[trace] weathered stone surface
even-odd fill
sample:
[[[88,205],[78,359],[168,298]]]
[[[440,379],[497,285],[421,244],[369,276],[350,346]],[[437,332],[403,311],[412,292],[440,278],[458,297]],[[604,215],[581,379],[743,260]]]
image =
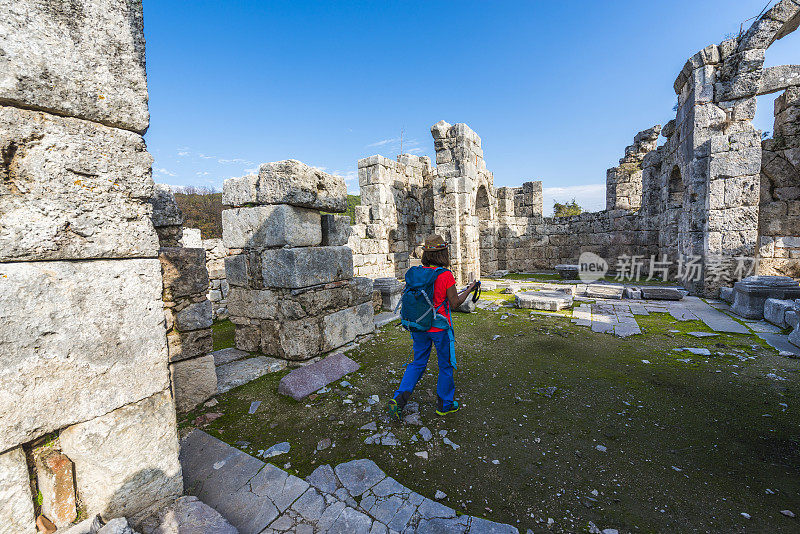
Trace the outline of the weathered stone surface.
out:
[[[359,336],[367,334],[374,331],[374,311],[371,303],[366,303],[342,310],[323,317],[322,322],[322,345],[321,350],[325,352],[338,348],[354,340]]]
[[[92,420],[71,426],[60,432],[60,443],[63,451],[75,464],[76,486],[89,516],[100,513],[106,519],[123,516],[131,517],[165,504],[181,495],[183,488],[178,453],[177,428],[174,403],[169,391],[165,390],[138,402],[124,406]]]
[[[592,298],[622,299],[624,291],[624,286],[618,285],[596,284],[588,284],[586,291],[586,297]]]
[[[213,355],[207,355],[171,363],[170,368],[172,387],[176,408],[179,413],[188,412],[217,393],[217,376]]]
[[[786,312],[798,308],[798,305],[792,300],[788,300],[769,298],[765,300],[764,311],[764,318],[765,320],[782,328],[786,328],[791,325],[787,321]]]
[[[182,496],[160,514],[160,524],[151,534],[238,534],[238,530],[234,527],[218,512],[194,496]]]
[[[330,383],[340,379],[346,375],[359,369],[360,365],[343,354],[337,353],[328,356],[320,361],[294,370],[280,380],[278,391],[282,394],[290,396],[296,400],[301,399]]]
[[[351,249],[343,247],[334,247],[286,248],[266,250],[261,255],[263,284],[267,287],[286,288],[300,288],[348,279],[353,277],[353,257]]]
[[[184,227],[182,230],[182,246],[188,248],[203,248],[202,238],[202,234],[200,228],[188,228]]]
[[[226,348],[215,351],[211,353],[214,358],[215,365],[219,366],[249,357],[249,353],[235,348]]]
[[[337,465],[334,470],[339,480],[353,497],[358,497],[386,478],[386,475],[372,460],[363,459],[359,460],[355,460]]]
[[[649,286],[641,286],[640,290],[642,298],[648,300],[673,300],[675,301],[683,299],[684,294],[680,289],[676,288]]]
[[[522,308],[555,311],[571,307],[573,300],[572,296],[566,294],[558,291],[523,291],[515,294],[517,307]]]
[[[149,123],[148,100],[145,69],[145,48],[141,2],[130,0],[108,0],[104,2],[82,2],[56,6],[36,0],[1,0],[0,5],[0,57],[4,57],[0,73],[0,100],[25,107],[49,110],[58,114],[78,117],[142,133],[147,129]]]
[[[33,502],[33,498],[31,494],[28,470],[25,454],[21,446],[0,454],[0,530],[5,533],[12,534],[32,534],[36,532]]]
[[[306,480],[314,487],[323,492],[332,494],[335,493],[339,486],[333,468],[328,464],[317,467]]]
[[[350,219],[349,215],[323,214],[321,222],[322,224],[322,246],[342,246],[347,244],[351,232]]]
[[[162,391],[169,386],[165,334],[163,308],[161,298],[160,265],[158,259],[130,259],[125,261],[45,262],[0,264],[0,278],[3,288],[0,292],[0,382],[5,385],[0,389],[0,450],[29,441],[39,436],[77,422],[84,421]]]
[[[77,517],[76,499],[73,472],[73,463],[64,455],[47,443],[46,445],[34,449],[37,483],[37,487],[42,496],[41,512],[59,529],[69,526]]]
[[[733,303],[734,293],[734,289],[731,287],[721,287],[719,291],[719,295],[720,299],[729,303]]]
[[[562,279],[574,280],[578,279],[578,275],[580,270],[580,265],[563,264],[559,264],[554,267]]]
[[[764,317],[764,308],[767,298],[786,299],[795,299],[800,298],[800,286],[798,282],[789,277],[779,276],[750,276],[734,284],[734,299],[731,311],[745,318],[759,319]]]
[[[205,260],[205,250],[200,248],[168,247],[159,249],[159,256],[162,268],[163,286],[163,297],[165,301],[173,301],[179,298],[207,292],[209,281]]]
[[[272,372],[276,372],[285,369],[286,365],[285,361],[263,356],[255,357],[233,361],[217,367],[217,393],[223,393]]]
[[[170,362],[175,362],[210,353],[213,348],[213,343],[212,332],[210,328],[203,329],[186,332],[172,331],[167,334],[168,348],[168,357]]]
[[[154,188],[153,197],[149,200],[152,207],[152,220],[155,227],[179,226],[183,224],[183,216],[181,211],[177,204],[173,193],[169,185],[157,183]]]
[[[123,517],[112,519],[109,521],[97,531],[97,534],[137,534],[130,525],[127,519]]]
[[[226,247],[234,249],[254,248],[258,249],[274,247],[304,247],[320,245],[323,239],[321,217],[318,211],[284,204],[229,209],[222,212],[223,240]]]
[[[206,299],[191,304],[178,311],[175,315],[175,328],[181,331],[187,331],[210,328],[213,324],[212,313],[212,307],[210,301]]]
[[[4,155],[0,170],[3,180],[0,186],[0,261],[141,257],[156,257],[159,240],[152,225],[150,199],[153,193],[151,170],[152,160],[141,137],[133,133],[76,119],[59,117],[44,113],[0,106],[0,150]]]
[[[346,196],[347,192],[343,178],[328,174],[295,160],[286,160],[277,162],[261,164],[258,175],[251,175],[225,180],[223,187],[223,204],[237,207],[249,204],[286,204],[330,212],[343,213],[347,208]]]
[[[374,279],[373,284],[374,289],[380,291],[382,300],[382,309],[389,311],[394,311],[402,296],[404,285],[401,281],[393,277],[383,277]]]

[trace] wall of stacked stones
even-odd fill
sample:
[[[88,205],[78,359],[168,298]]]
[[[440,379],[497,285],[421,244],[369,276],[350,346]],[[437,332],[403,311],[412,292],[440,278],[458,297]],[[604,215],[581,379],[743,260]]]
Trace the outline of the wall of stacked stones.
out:
[[[788,89],[775,100],[774,109],[775,120],[772,139],[762,141],[761,181],[759,220],[759,274],[785,275],[800,278],[800,87],[795,86]]]
[[[361,205],[355,208],[355,220],[348,243],[354,254],[355,275],[371,277],[402,277],[413,259],[420,257],[419,246],[433,230],[432,173],[430,158],[403,154],[394,161],[378,155],[359,160],[358,165]]]
[[[225,260],[226,276],[229,284],[228,309],[231,321],[235,324],[235,342],[237,348],[293,360],[305,360],[342,346],[374,330],[371,279],[354,277],[353,252],[346,245],[350,231],[348,216],[331,214],[346,211],[346,189],[342,178],[327,174],[294,160],[262,164],[259,174],[226,180],[223,189],[223,203],[235,207],[222,212],[224,245],[232,252]]]
[[[226,319],[228,316],[227,301],[229,290],[229,286],[226,279],[225,270],[225,259],[229,254],[229,250],[224,244],[222,239],[203,239],[202,245],[206,253],[206,265],[209,281],[209,285],[208,298],[212,305],[212,314],[214,319]]]
[[[42,495],[41,511],[58,526],[67,526],[78,514],[139,518],[183,493],[174,404],[170,390],[158,239],[151,217],[154,186],[151,174],[152,159],[141,136],[149,123],[141,3],[132,1],[62,3],[33,0],[0,0],[0,54],[4,58],[0,76],[0,257],[0,421],[0,526],[4,532],[35,533],[33,481]]]

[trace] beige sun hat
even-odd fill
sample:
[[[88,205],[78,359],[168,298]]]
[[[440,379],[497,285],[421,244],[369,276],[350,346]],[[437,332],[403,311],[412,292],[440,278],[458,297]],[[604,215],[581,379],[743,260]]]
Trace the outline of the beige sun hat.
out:
[[[427,237],[422,247],[423,251],[433,251],[442,250],[448,248],[449,244],[442,237],[438,235],[432,235]]]

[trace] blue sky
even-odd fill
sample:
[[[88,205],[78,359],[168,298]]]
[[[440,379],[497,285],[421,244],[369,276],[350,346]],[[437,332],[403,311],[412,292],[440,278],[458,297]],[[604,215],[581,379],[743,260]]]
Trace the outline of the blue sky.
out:
[[[404,151],[434,156],[429,127],[437,121],[465,122],[481,136],[487,165],[497,186],[515,186],[529,180],[543,180],[546,214],[554,201],[573,198],[590,210],[604,209],[605,169],[615,165],[636,132],[673,118],[673,81],[689,56],[739,30],[740,22],[760,12],[767,0],[721,0],[517,2],[430,1],[422,2],[187,1],[144,0],[151,125],[145,137],[154,158],[154,180],[173,185],[202,185],[220,188],[224,179],[244,174],[262,162],[293,158],[346,177],[350,191],[357,192],[356,160],[377,153],[393,158],[398,154],[400,132],[404,129]],[[775,44],[767,53],[767,65],[800,63],[800,35],[793,34]],[[756,126],[772,130],[772,96],[760,98]]]

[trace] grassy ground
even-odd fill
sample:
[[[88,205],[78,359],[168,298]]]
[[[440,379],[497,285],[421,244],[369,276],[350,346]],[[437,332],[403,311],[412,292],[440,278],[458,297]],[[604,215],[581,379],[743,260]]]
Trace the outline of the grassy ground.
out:
[[[602,528],[618,528],[623,532],[798,532],[798,522],[779,513],[786,508],[800,514],[800,456],[796,407],[798,361],[781,358],[753,336],[731,335],[700,339],[685,335],[690,331],[709,331],[701,322],[676,322],[666,313],[637,318],[646,335],[621,339],[572,325],[565,317],[531,316],[525,310],[498,310],[455,316],[459,368],[456,375],[457,395],[464,407],[460,412],[443,420],[434,416],[436,367],[433,361],[415,392],[423,422],[436,436],[428,443],[410,441],[418,427],[380,422],[384,405],[398,383],[410,354],[409,334],[394,325],[387,326],[373,341],[348,354],[361,364],[361,370],[345,378],[353,385],[333,384],[331,391],[298,403],[275,392],[283,372],[263,378],[219,396],[218,406],[193,412],[182,422],[183,426],[206,410],[224,413],[205,430],[252,453],[289,440],[292,452],[272,460],[305,477],[319,464],[334,464],[354,458],[370,458],[403,484],[430,497],[439,489],[449,494],[443,502],[465,513],[483,516],[537,532],[584,532],[590,520]],[[396,434],[403,444],[397,447],[363,444],[368,433],[358,428],[372,421]],[[681,347],[708,347],[715,355],[704,357],[672,350]],[[336,446],[316,452],[317,443],[327,436]],[[457,451],[442,443],[440,429],[460,447]],[[251,401],[264,402],[254,415],[247,414]],[[368,406],[367,397],[378,394],[381,404]],[[427,461],[413,453],[427,450]],[[555,521],[550,531],[545,524],[548,517]],[[771,372],[787,380],[767,378]]]

